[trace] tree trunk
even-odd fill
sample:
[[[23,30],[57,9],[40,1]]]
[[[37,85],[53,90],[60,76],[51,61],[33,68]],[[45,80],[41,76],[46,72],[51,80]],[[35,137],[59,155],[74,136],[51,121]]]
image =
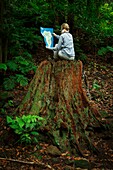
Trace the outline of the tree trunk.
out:
[[[3,45],[2,41],[3,27],[3,18],[4,6],[4,2],[1,0],[0,3],[0,62],[1,64],[3,60],[3,56],[2,51],[3,53],[2,46]]]
[[[36,73],[34,77],[29,86],[28,91],[24,99],[21,104],[17,109],[16,112],[19,112],[21,114],[35,114],[46,118],[47,124],[43,128],[42,133],[47,132],[43,135],[48,135],[52,140],[52,142],[56,145],[63,151],[69,150],[70,152],[77,153],[83,155],[83,151],[86,146],[90,149],[94,149],[94,145],[90,139],[90,131],[87,131],[97,125],[100,126],[99,115],[98,111],[95,105],[89,102],[85,91],[82,87],[82,62],[80,61],[74,62],[76,61],[67,61],[63,60],[57,61],[53,61],[51,62],[46,60],[41,62],[37,69]]]
[[[2,54],[2,39],[0,37],[0,63],[2,63],[2,57],[3,59]]]
[[[3,46],[3,62],[6,63],[7,61],[8,48],[8,38],[7,37],[5,38],[4,36],[4,40],[3,43],[4,41]]]

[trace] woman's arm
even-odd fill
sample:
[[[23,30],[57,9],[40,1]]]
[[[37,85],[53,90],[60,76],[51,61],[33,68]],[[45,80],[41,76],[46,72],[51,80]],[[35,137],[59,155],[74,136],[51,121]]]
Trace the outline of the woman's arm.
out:
[[[61,37],[55,33],[53,33],[53,37],[54,36],[58,39]]]
[[[59,40],[57,45],[54,47],[46,47],[47,49],[52,50],[60,50],[62,47],[63,41],[63,37],[61,36],[59,36]],[[57,36],[58,36],[58,35],[57,34]]]
[[[60,50],[62,47],[63,41],[63,37],[61,35],[58,42],[58,45],[56,46],[56,50]]]

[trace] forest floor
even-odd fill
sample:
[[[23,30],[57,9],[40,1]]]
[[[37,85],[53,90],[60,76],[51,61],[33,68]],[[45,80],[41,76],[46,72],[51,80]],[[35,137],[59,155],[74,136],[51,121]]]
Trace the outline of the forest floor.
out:
[[[87,151],[85,151],[85,158],[77,157],[67,152],[58,154],[55,150],[56,148],[49,143],[46,142],[42,143],[41,142],[37,145],[33,145],[25,146],[17,142],[17,137],[10,128],[6,125],[6,116],[12,114],[15,109],[20,103],[25,95],[27,91],[28,87],[24,88],[17,87],[16,89],[10,92],[11,100],[13,95],[13,105],[7,106],[5,114],[0,114],[0,125],[1,123],[0,130],[0,170],[74,170],[78,169],[78,170],[82,169],[103,170],[113,170],[113,112],[113,64],[109,63],[99,60],[94,60],[92,56],[88,56],[88,59],[84,66],[85,73],[87,77],[88,88],[89,92],[89,100],[94,101],[97,105],[100,112],[103,118],[103,121],[107,122],[109,129],[99,129],[95,130],[95,134],[92,138],[95,145],[98,149],[98,154],[90,153]],[[42,53],[37,55],[37,63],[42,60],[45,54],[45,50],[40,52]],[[51,151],[53,147],[54,152]],[[48,56],[48,54],[45,55]],[[81,162],[78,161],[83,161]]]

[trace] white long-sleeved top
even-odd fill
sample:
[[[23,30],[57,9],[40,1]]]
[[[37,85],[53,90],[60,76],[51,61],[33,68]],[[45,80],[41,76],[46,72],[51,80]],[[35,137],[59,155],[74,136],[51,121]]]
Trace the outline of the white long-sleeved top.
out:
[[[58,44],[56,47],[50,48],[54,50],[60,51],[70,57],[75,57],[75,53],[74,48],[73,38],[71,34],[69,32],[66,32],[62,33],[59,37],[59,35],[54,36],[60,40],[58,40]]]

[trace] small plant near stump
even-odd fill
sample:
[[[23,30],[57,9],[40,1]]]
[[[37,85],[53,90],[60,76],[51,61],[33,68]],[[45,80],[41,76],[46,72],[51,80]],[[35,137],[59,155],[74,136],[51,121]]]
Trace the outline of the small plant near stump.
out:
[[[14,119],[9,116],[7,116],[7,122],[9,126],[13,129],[15,133],[19,135],[20,137],[19,141],[22,143],[29,144],[33,143],[37,143],[38,141],[37,136],[38,138],[39,134],[37,131],[44,123],[45,125],[45,119],[39,116],[35,115],[24,115],[21,117],[17,117]]]

